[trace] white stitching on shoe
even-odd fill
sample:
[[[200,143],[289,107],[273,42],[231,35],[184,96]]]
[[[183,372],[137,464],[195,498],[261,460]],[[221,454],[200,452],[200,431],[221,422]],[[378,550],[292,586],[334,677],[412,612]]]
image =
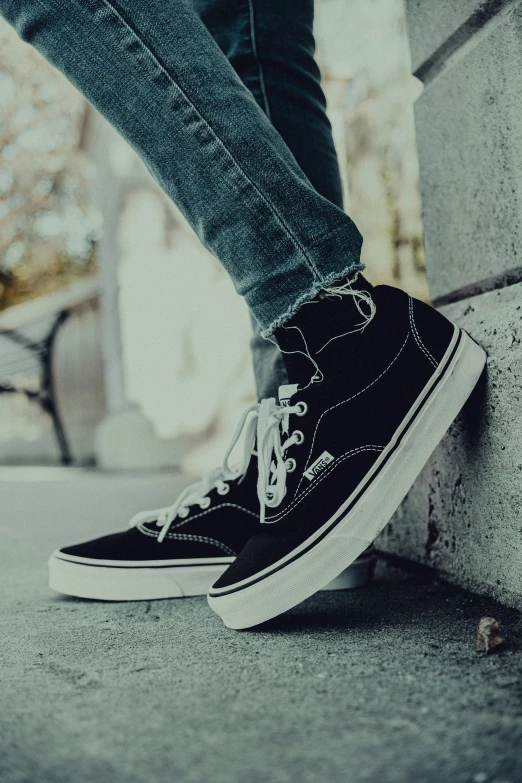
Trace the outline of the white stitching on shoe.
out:
[[[226,507],[236,508],[256,518],[258,518],[259,515],[234,503],[220,503],[219,505],[209,508],[209,509],[189,517],[183,519],[179,522],[171,527],[171,529],[175,529],[191,521],[195,520],[221,508]]]
[[[311,491],[317,487],[319,483],[331,473],[332,473],[336,466],[346,459],[359,453],[367,451],[373,451],[382,452],[385,448],[381,446],[368,445],[363,447],[359,447],[348,452],[338,458],[323,472],[321,476],[317,479],[298,497],[294,499],[282,514],[266,518],[266,522],[272,524],[275,522],[279,521],[306,497]]]
[[[258,519],[259,515],[234,503],[221,503],[218,505],[210,508],[197,514],[182,519],[174,525],[171,525],[171,529],[176,529],[190,522],[206,515],[221,508],[226,507],[236,508]],[[138,524],[138,527],[141,531],[142,526]]]
[[[317,422],[308,457],[305,466],[305,470],[308,468],[310,459],[313,449],[319,425],[323,417],[327,413],[343,404],[347,403],[358,396],[363,393],[376,383],[379,379],[383,377],[397,360],[404,349],[410,335],[409,331],[402,346],[397,354],[384,371],[367,386],[354,395],[324,411]],[[301,478],[294,494],[294,498],[297,496],[303,477]]]
[[[227,507],[236,508],[258,519],[259,515],[234,503],[223,503],[195,515],[183,519],[170,529],[173,530],[210,513],[220,508]],[[209,543],[213,543],[225,550],[230,549],[223,544],[214,539],[197,536],[190,536],[190,534],[170,534],[170,531],[166,537],[172,539],[181,536],[193,540],[207,541]],[[156,533],[141,525],[136,528],[146,535],[157,538],[160,531]],[[231,550],[228,551],[234,556],[237,554]]]
[[[199,542],[207,543],[215,545],[223,551],[232,556],[236,556],[237,553],[223,543],[209,537],[185,534],[169,534],[167,537],[171,539],[184,540],[189,540]]]
[[[411,296],[409,296],[409,317],[410,323],[415,340],[418,346],[428,359],[435,368],[439,365],[436,360],[423,343],[417,330],[416,325],[414,320],[413,307],[413,301]]]
[[[170,533],[165,537],[169,539],[192,541],[207,543],[217,546],[219,548],[223,551],[232,556],[236,556],[236,552],[235,552],[223,543],[209,537],[187,534],[180,534]],[[156,539],[159,535],[139,525],[138,529],[143,533]]]

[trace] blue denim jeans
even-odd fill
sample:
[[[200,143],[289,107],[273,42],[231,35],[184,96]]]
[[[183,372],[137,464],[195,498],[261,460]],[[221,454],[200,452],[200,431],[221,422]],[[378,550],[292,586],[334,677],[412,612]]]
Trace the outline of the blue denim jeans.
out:
[[[199,0],[0,0],[0,11],[24,39],[40,50],[133,145],[161,186],[182,211],[206,247],[221,261],[266,336],[324,287],[362,269],[360,258],[361,237],[356,227],[340,207],[338,183],[319,188],[320,170],[325,160],[331,168],[333,152],[313,53],[312,12],[310,0],[224,0],[206,3]],[[315,129],[322,129],[322,137],[314,136],[299,115],[312,117]]]
[[[314,59],[315,43],[313,34],[314,0],[192,0],[193,7],[243,83],[250,91],[292,152],[298,164],[317,192],[339,207],[343,208],[343,196],[339,168],[318,67]],[[278,386],[289,381],[280,351],[275,343],[262,338],[259,323],[252,317],[254,335],[251,345],[258,398],[277,397]]]

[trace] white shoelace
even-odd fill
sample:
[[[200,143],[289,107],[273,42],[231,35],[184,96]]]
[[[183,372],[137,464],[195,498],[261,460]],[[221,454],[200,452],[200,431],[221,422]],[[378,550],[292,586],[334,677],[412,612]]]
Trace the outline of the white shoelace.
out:
[[[295,469],[295,460],[285,459],[285,453],[290,446],[300,444],[304,441],[303,433],[297,430],[291,434],[285,442],[281,444],[281,431],[288,436],[289,430],[289,418],[292,413],[302,417],[308,409],[305,403],[298,402],[293,405],[282,407],[276,403],[273,397],[262,401],[259,406],[257,432],[258,474],[257,490],[260,503],[260,523],[266,523],[265,516],[266,507],[277,507],[282,501],[286,493],[286,475]]]
[[[206,473],[202,479],[185,488],[172,505],[167,507],[138,513],[130,520],[129,527],[138,526],[145,523],[155,522],[162,529],[158,537],[159,544],[163,541],[171,525],[177,517],[183,519],[188,515],[191,506],[198,505],[203,509],[209,508],[211,501],[208,495],[214,487],[222,496],[229,492],[229,481],[241,478],[247,472],[257,438],[258,470],[258,478],[257,487],[261,510],[261,522],[265,523],[265,507],[277,507],[284,497],[286,490],[286,474],[295,468],[295,460],[285,460],[284,454],[291,445],[303,442],[303,434],[298,431],[292,433],[285,443],[281,444],[280,426],[284,433],[288,435],[290,414],[304,415],[306,411],[306,403],[300,403],[284,407],[278,405],[272,397],[245,409],[224,458],[222,465]],[[242,460],[235,469],[231,469],[228,463],[232,450],[244,433]]]

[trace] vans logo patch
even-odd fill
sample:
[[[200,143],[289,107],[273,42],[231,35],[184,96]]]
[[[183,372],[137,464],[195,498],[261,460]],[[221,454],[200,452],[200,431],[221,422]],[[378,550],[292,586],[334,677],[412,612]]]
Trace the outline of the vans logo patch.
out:
[[[334,457],[328,452],[324,451],[304,473],[304,475],[311,481],[317,477],[330,463],[334,461]]]
[[[284,384],[280,386],[278,391],[279,403],[281,407],[287,407],[290,405],[291,397],[297,392],[298,388],[298,384]]]

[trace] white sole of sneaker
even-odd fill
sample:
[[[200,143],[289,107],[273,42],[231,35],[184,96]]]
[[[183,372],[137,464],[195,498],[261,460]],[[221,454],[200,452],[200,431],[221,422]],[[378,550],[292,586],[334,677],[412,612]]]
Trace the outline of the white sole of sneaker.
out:
[[[129,562],[119,563],[113,560],[111,566],[105,561],[95,561],[85,558],[68,556],[56,551],[49,557],[49,587],[56,592],[76,597],[109,601],[128,601],[151,600],[206,595],[212,585],[235,558],[219,558],[207,561],[195,561],[189,566],[186,561],[168,561],[160,566],[152,562],[147,566]],[[372,553],[361,557],[323,589],[328,590],[347,590],[364,586],[371,580],[376,558]]]
[[[187,597],[207,594],[210,586],[223,572],[234,559],[233,557],[219,558],[195,561],[166,561],[160,566],[154,561],[147,564],[139,564],[131,562],[105,561],[69,556],[57,551],[49,557],[49,585],[55,592],[82,598],[111,601],[132,601]]]
[[[386,526],[430,456],[465,403],[479,379],[486,361],[485,351],[461,329],[455,326],[454,336],[439,366],[367,476],[325,524],[311,537],[283,559],[253,577],[231,586],[211,589],[208,598],[209,605],[222,619],[226,626],[233,629],[244,629],[260,624],[292,608],[322,588],[351,564]]]

